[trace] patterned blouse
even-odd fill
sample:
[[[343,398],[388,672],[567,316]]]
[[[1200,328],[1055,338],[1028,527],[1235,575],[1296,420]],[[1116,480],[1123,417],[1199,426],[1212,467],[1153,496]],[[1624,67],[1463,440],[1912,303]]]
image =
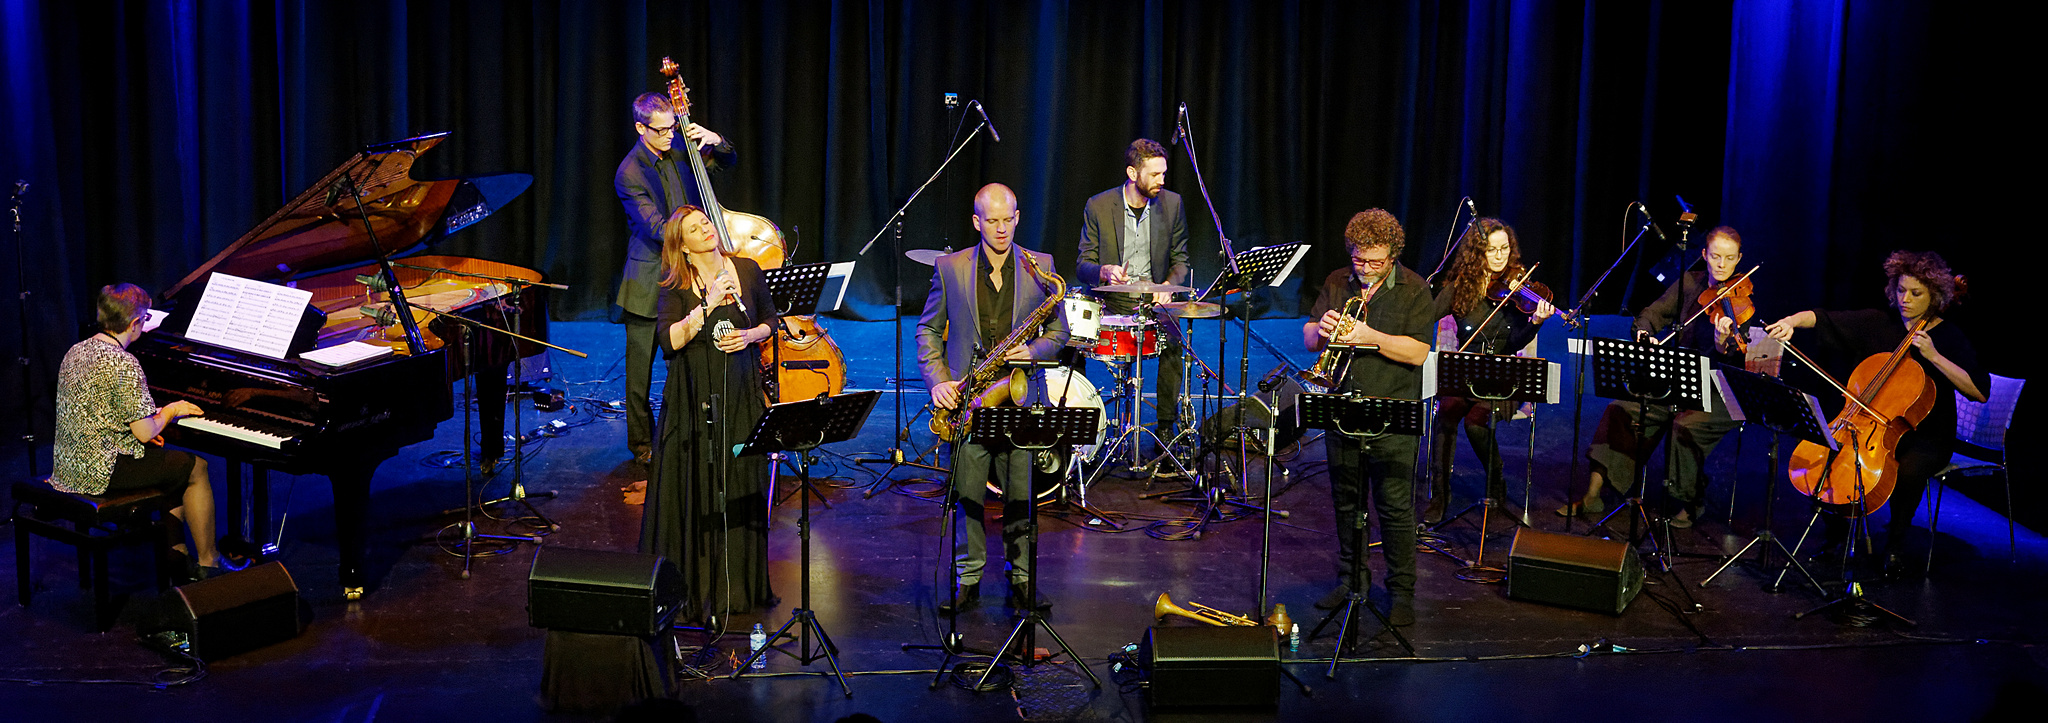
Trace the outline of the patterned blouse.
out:
[[[138,359],[103,334],[97,334],[70,347],[59,370],[54,449],[55,464],[52,486],[70,492],[95,495],[105,493],[118,453],[141,458],[145,448],[129,429],[129,423],[157,413]]]

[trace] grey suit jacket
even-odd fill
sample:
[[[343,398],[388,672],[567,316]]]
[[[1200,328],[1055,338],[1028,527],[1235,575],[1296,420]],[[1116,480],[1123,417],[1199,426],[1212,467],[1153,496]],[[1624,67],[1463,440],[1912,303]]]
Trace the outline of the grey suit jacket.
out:
[[[980,340],[977,301],[979,255],[982,244],[977,242],[973,247],[937,258],[935,273],[916,335],[920,371],[928,386],[961,379],[977,360],[973,355],[977,344],[993,345],[1002,339]],[[1011,325],[1013,329],[1044,303],[1049,290],[1031,275],[1021,256],[1014,260],[1006,289],[1016,289]],[[1036,337],[1027,343],[1033,359],[1050,360],[1067,343],[1069,331],[1062,313],[1052,313]],[[1012,253],[1029,253],[1046,273],[1055,273],[1052,256],[1013,245]],[[950,320],[959,320],[960,328],[947,333]]]
[[[1102,285],[1101,267],[1104,263],[1122,265],[1126,210],[1120,185],[1089,198],[1084,211],[1084,223],[1077,253],[1077,276],[1083,284]],[[1182,195],[1172,191],[1161,191],[1150,218],[1152,245],[1152,282],[1179,283],[1188,277],[1188,232]]]

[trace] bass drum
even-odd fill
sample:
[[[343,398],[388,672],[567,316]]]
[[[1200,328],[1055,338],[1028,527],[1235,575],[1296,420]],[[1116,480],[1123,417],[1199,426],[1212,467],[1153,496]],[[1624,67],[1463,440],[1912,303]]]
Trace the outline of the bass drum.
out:
[[[1070,471],[1077,451],[1081,459],[1093,460],[1099,452],[1108,427],[1107,416],[1099,416],[1096,434],[1091,444],[1080,446],[1078,450],[1060,449],[1047,450],[1034,463],[1033,472],[1034,499],[1045,501],[1057,493],[1060,483]],[[1044,371],[1044,391],[1051,406],[1080,407],[1104,410],[1101,397],[1091,382],[1077,371],[1063,367],[1055,367]],[[1002,489],[991,479],[987,484],[992,496],[989,500],[998,501],[1002,499]]]

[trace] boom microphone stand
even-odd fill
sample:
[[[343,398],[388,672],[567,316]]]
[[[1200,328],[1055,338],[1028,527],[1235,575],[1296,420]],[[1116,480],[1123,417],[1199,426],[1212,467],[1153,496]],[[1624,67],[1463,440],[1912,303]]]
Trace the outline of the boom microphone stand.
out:
[[[885,485],[889,477],[897,468],[907,466],[944,474],[947,469],[919,461],[921,457],[905,457],[904,450],[911,438],[904,416],[904,400],[902,359],[904,351],[901,312],[903,287],[901,280],[901,244],[902,222],[908,210],[928,187],[941,176],[953,160],[986,128],[999,140],[983,111],[984,118],[967,136],[954,146],[939,166],[901,205],[856,255],[863,256],[894,226],[895,230],[889,255],[894,283],[891,316],[895,332],[894,349],[894,388],[896,405],[892,424],[896,431],[896,438],[885,459],[856,459],[857,464],[885,464],[889,466],[878,475],[874,484],[864,493],[864,497],[871,497]],[[979,100],[969,102],[979,108]]]
[[[16,243],[18,304],[18,329],[20,341],[18,364],[21,386],[19,399],[24,406],[22,419],[24,427],[21,439],[25,446],[24,459],[28,469],[26,478],[32,479],[38,476],[36,469],[36,441],[34,431],[34,417],[31,396],[35,386],[30,379],[31,350],[30,317],[29,307],[32,297],[27,285],[25,249],[22,233],[22,203],[30,184],[24,180],[16,180],[12,196],[11,209],[13,235]]]

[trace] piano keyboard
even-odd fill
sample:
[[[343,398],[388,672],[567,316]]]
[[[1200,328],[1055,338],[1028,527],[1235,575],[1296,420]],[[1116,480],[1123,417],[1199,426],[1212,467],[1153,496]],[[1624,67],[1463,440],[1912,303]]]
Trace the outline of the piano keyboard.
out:
[[[182,417],[176,422],[180,426],[198,431],[214,434],[275,449],[282,449],[285,443],[291,440],[291,437],[264,432],[247,427],[199,417]]]

